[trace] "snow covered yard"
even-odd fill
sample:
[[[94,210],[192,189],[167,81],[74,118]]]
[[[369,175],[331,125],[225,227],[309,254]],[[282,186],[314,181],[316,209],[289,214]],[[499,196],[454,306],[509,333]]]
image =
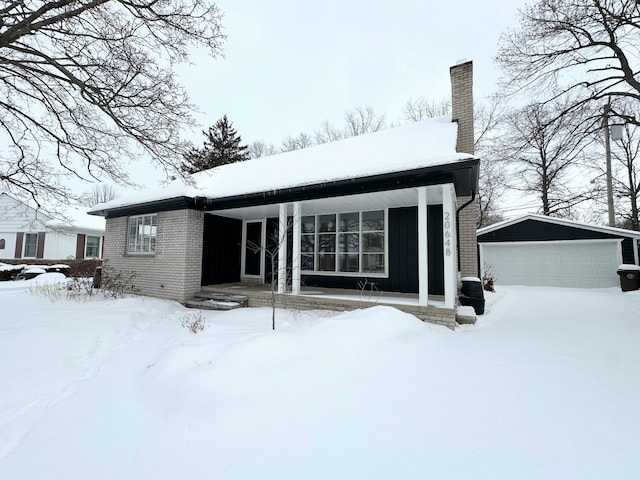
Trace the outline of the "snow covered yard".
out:
[[[618,289],[579,290],[504,286],[488,298],[487,314],[474,326],[466,326],[452,332],[387,307],[344,313],[278,311],[278,330],[270,331],[270,309],[244,309],[223,313],[206,311],[207,330],[196,335],[180,325],[189,311],[176,303],[146,298],[53,302],[28,291],[33,281],[0,283],[0,479],[79,479],[363,479],[637,479],[640,471],[640,292],[621,293]]]

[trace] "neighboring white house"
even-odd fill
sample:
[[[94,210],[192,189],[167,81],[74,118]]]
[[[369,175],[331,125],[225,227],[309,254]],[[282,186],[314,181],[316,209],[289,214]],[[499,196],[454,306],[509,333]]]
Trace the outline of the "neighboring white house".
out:
[[[101,258],[105,226],[104,220],[87,214],[87,209],[82,207],[69,207],[62,214],[60,219],[55,219],[20,201],[5,193],[0,193],[0,259],[48,259],[53,260]]]

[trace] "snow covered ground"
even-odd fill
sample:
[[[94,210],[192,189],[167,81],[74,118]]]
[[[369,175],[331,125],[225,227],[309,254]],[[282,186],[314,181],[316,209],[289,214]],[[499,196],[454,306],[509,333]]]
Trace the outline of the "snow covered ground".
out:
[[[175,303],[150,298],[96,299],[89,302],[51,301],[29,291],[36,280],[0,283],[0,479],[22,480],[75,479],[426,479],[638,479],[640,468],[640,292],[623,293],[617,289],[582,290],[503,286],[488,298],[487,312],[475,326],[464,326],[456,331],[424,323],[387,306],[347,313],[278,311],[278,330],[270,331],[270,309],[246,309],[223,313],[205,312],[207,330],[195,335],[180,324],[192,312]]]

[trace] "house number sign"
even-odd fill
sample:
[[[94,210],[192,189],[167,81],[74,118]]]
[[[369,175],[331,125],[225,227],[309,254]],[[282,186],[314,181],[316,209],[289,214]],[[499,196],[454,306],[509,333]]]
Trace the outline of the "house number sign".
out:
[[[450,212],[444,212],[444,236],[445,256],[451,256],[451,236],[452,238],[451,229]]]

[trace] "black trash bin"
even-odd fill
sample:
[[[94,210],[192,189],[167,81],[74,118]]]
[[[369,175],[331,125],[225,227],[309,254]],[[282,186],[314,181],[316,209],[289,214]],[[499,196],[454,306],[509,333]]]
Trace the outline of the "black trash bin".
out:
[[[459,297],[460,304],[464,306],[472,306],[477,315],[481,315],[484,313],[485,305],[484,292],[481,280],[475,277],[464,277],[461,281],[461,287]]]
[[[640,289],[640,267],[635,265],[627,264],[623,264],[618,267],[617,273],[620,279],[620,284],[622,291],[632,291]]]

